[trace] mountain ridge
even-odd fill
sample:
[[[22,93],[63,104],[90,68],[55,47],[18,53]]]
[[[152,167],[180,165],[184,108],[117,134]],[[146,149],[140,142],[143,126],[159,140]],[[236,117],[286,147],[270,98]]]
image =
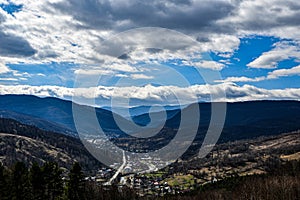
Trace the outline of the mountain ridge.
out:
[[[76,136],[76,129],[72,113],[72,105],[84,109],[89,108],[88,112],[95,111],[99,122],[104,130],[109,134],[117,136],[126,134],[119,128],[113,117],[117,117],[125,123],[127,123],[128,119],[104,109],[76,104],[69,101],[51,97],[42,98],[34,96],[22,95],[0,95],[0,115],[5,112],[14,115],[14,119],[23,123],[36,126],[43,129],[49,128],[48,130],[57,132],[60,128],[64,134],[70,130],[71,135]],[[283,132],[296,130],[300,129],[300,101],[282,100],[283,101],[274,100],[265,100],[263,101],[255,101],[243,102],[227,103],[227,110],[224,128],[221,136],[220,141],[224,141],[240,139],[245,139],[265,135],[279,134]],[[205,102],[199,103],[201,117],[197,137],[203,139],[209,125],[211,116],[211,103]],[[167,120],[163,127],[175,131],[179,127],[181,116],[181,109],[174,109],[172,110],[167,110]],[[148,113],[135,116],[131,118],[137,125],[145,126],[151,121]],[[87,119],[87,128],[93,132],[94,128]],[[192,104],[183,109],[188,109]]]

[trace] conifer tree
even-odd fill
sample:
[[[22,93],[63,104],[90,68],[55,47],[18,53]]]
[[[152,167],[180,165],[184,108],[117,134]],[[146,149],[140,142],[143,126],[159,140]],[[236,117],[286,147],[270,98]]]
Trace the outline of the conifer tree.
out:
[[[6,170],[2,164],[1,162],[0,164],[0,199],[4,199],[2,200],[8,199],[8,190],[9,188],[7,186],[8,182],[7,178],[8,179],[7,175],[8,175]]]
[[[67,196],[69,200],[80,200],[85,199],[84,195],[85,191],[84,192],[85,188],[84,177],[80,164],[79,166],[79,163],[75,163],[70,171],[69,175],[69,179],[67,187]]]
[[[28,169],[25,165],[25,164],[21,162],[17,162],[13,168],[11,176],[11,199],[14,200],[23,200],[30,199],[30,185],[28,179]]]
[[[32,198],[36,200],[41,200],[45,199],[45,194],[44,196],[45,190],[45,185],[44,176],[41,167],[36,163],[34,163],[31,168],[29,173],[29,177],[31,189]]]
[[[63,193],[63,188],[62,171],[59,167],[57,163],[50,162],[46,162],[48,163],[45,163],[42,169],[43,177],[44,177],[45,187],[44,194],[46,199],[52,200],[57,199],[61,197]]]

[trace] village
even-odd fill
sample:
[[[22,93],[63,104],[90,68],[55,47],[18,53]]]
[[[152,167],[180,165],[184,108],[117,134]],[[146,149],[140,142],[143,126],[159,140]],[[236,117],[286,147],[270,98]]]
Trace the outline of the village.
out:
[[[200,182],[197,178],[190,174],[186,175],[179,173],[169,177],[167,172],[161,171],[149,173],[140,174],[128,173],[123,173],[118,175],[118,177],[111,182],[110,185],[107,184],[116,171],[109,168],[103,168],[98,171],[97,176],[87,177],[86,176],[86,180],[98,182],[96,183],[103,186],[109,186],[113,185],[117,186],[119,190],[121,190],[126,187],[134,190],[140,196],[164,196],[168,194],[176,194],[185,193],[196,189],[201,184],[205,184],[205,182]],[[206,183],[213,183],[218,181],[214,176],[211,180],[207,180]]]
[[[159,157],[151,157],[150,153],[140,157],[129,156],[123,150],[123,162],[120,167],[120,164],[100,169],[95,176],[85,178],[97,182],[97,184],[105,186],[112,185],[116,186],[121,190],[124,188],[130,188],[136,191],[139,196],[164,196],[170,194],[180,194],[195,190],[209,183],[214,183],[219,182],[229,177],[260,175],[268,173],[270,167],[279,160],[286,161],[292,159],[299,159],[298,154],[287,155],[283,156],[283,153],[288,154],[287,149],[299,149],[299,132],[295,132],[286,135],[270,137],[262,137],[254,140],[238,141],[216,145],[213,150],[205,158],[195,157],[188,160],[179,159],[168,165],[162,161]],[[277,144],[271,148],[266,148],[272,144]]]

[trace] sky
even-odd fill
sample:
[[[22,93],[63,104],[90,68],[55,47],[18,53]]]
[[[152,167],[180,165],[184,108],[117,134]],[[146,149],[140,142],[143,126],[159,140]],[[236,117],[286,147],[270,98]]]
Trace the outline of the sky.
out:
[[[112,101],[118,101],[120,105],[141,105],[190,103],[198,101],[226,101],[231,102],[257,100],[300,100],[300,2],[293,0],[217,0],[213,1],[199,0],[86,0],[50,0],[44,1],[22,0],[0,0],[0,94],[27,94],[45,97],[50,96],[69,100],[75,97],[77,102],[102,106],[110,105]]]

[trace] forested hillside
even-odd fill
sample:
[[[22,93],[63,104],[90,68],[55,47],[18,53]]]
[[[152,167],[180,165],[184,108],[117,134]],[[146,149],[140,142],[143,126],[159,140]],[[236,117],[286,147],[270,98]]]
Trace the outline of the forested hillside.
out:
[[[85,170],[91,171],[99,169],[101,165],[97,160],[93,158],[90,154],[84,147],[79,139],[61,134],[42,130],[34,126],[25,125],[13,120],[0,118],[0,160],[5,166],[10,166],[18,161],[22,161],[31,166],[34,162],[41,164],[45,163],[47,161],[55,161],[62,167],[69,169],[73,162],[79,162]]]

